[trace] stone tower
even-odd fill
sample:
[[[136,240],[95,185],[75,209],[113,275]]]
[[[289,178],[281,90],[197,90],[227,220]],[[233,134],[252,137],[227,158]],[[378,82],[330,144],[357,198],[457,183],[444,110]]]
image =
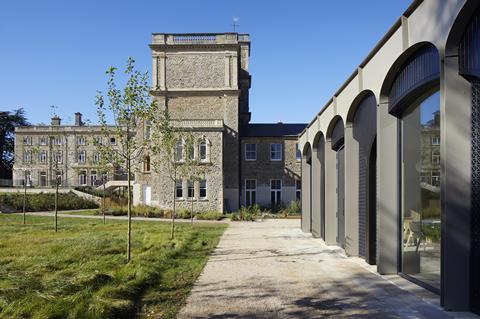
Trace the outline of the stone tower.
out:
[[[201,200],[199,210],[233,211],[239,209],[240,179],[240,139],[242,126],[250,121],[249,102],[249,91],[251,79],[248,70],[250,47],[249,35],[233,33],[175,34],[154,33],[150,46],[152,53],[152,95],[160,107],[168,108],[172,119],[178,120],[181,125],[194,131],[196,138],[206,140],[209,146],[207,164],[211,166],[206,177],[207,196]],[[163,207],[172,207],[171,183],[161,176],[157,176],[152,172],[143,172],[136,175],[136,194],[139,202],[146,202]],[[175,201],[179,207],[188,207],[188,190],[191,186],[188,181],[182,181],[183,193]],[[201,187],[195,182],[194,193],[198,196]]]

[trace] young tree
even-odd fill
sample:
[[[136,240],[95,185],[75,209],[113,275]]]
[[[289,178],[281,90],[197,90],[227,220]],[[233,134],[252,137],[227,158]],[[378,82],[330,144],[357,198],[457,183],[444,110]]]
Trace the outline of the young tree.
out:
[[[171,240],[175,235],[175,226],[176,208],[175,195],[177,182],[181,176],[181,168],[185,161],[185,154],[184,150],[185,146],[184,133],[179,127],[175,125],[169,114],[168,109],[160,110],[154,103],[149,119],[152,130],[149,142],[149,148],[151,156],[151,164],[154,171],[162,176],[167,176],[172,183],[172,198],[173,206],[171,230]]]
[[[148,72],[143,73],[135,69],[133,59],[129,57],[125,72],[127,79],[126,83],[123,89],[118,88],[116,82],[117,68],[111,67],[106,73],[108,77],[108,82],[107,103],[105,100],[103,94],[99,91],[96,98],[97,112],[103,135],[107,138],[107,142],[101,145],[102,153],[106,155],[113,165],[121,167],[126,171],[127,177],[127,211],[128,219],[127,242],[127,263],[131,258],[131,228],[132,192],[132,178],[133,170],[141,160],[145,145],[141,140],[135,138],[135,133],[138,126],[146,117],[151,108],[152,104],[149,92],[150,88],[148,84]],[[115,122],[115,126],[107,125],[107,112],[110,112]]]

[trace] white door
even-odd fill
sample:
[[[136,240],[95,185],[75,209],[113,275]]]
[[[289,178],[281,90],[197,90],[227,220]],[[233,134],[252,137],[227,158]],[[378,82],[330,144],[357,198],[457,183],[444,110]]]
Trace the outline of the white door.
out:
[[[143,192],[144,198],[144,204],[149,205],[151,204],[151,186],[145,185],[144,186]]]

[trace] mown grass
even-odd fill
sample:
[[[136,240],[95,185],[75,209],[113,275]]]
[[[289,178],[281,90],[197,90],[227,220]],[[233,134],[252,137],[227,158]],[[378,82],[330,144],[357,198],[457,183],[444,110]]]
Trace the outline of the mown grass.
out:
[[[59,211],[59,214],[78,215],[87,216],[96,216],[100,215],[101,217],[101,212],[100,214],[99,209],[93,209],[91,210],[87,210],[69,211]]]
[[[140,317],[173,318],[184,302],[187,295],[206,262],[209,254],[217,244],[220,236],[227,226],[223,224],[177,224],[176,239],[169,240],[170,224],[158,222],[133,222],[132,261],[126,265],[125,256],[126,222],[109,220],[103,226],[103,221],[77,218],[66,218],[61,221],[59,232],[55,233],[52,228],[52,217],[29,216],[28,225],[21,225],[21,216],[0,215],[0,318],[131,318]]]

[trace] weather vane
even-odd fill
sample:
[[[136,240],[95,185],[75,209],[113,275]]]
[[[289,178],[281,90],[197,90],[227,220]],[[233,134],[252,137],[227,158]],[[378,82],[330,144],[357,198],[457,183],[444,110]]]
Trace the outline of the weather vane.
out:
[[[58,107],[54,105],[51,105],[50,107],[52,112],[52,116],[57,116],[57,111]]]
[[[233,17],[232,28],[233,26],[233,32],[236,32],[238,27],[239,27],[238,20],[239,22],[239,18],[237,17]]]

